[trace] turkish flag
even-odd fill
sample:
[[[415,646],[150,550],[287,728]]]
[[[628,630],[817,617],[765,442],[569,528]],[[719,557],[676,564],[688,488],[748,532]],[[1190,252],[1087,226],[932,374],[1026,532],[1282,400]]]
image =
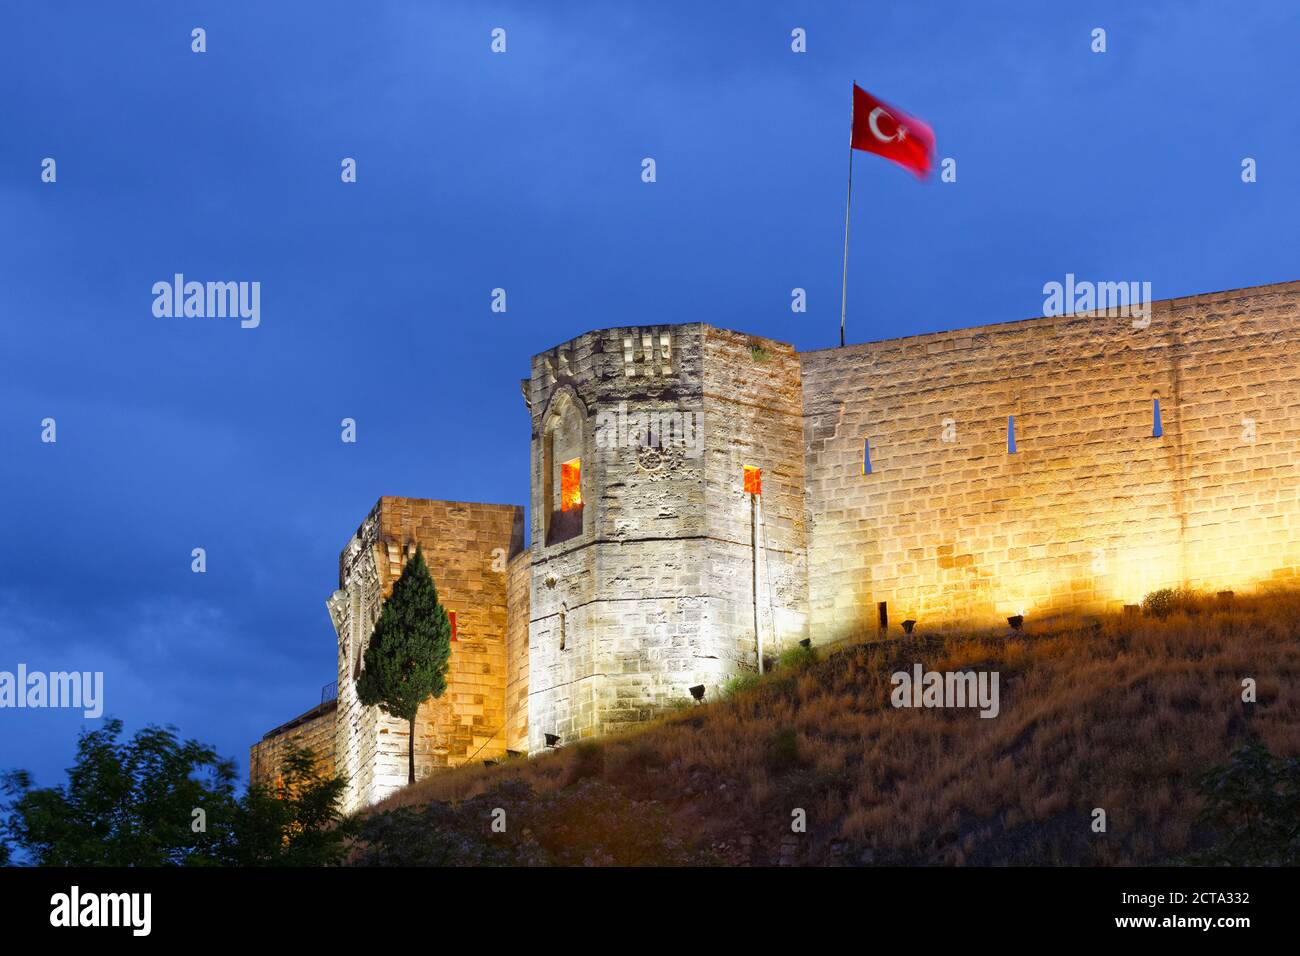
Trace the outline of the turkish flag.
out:
[[[905,167],[921,178],[925,178],[930,170],[935,143],[933,131],[922,121],[884,103],[854,84],[851,147],[880,155]]]

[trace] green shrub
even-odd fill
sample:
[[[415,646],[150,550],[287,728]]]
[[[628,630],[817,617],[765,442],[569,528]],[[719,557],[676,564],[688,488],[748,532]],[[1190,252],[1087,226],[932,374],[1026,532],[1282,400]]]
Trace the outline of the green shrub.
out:
[[[1161,619],[1165,618],[1175,611],[1183,611],[1194,610],[1196,596],[1194,592],[1183,588],[1163,588],[1149,593],[1142,599],[1142,610],[1144,614],[1151,615]]]
[[[1276,758],[1257,742],[1242,748],[1234,753],[1229,763],[1215,768],[1202,778],[1199,786],[1206,803],[1199,822],[1212,834],[1212,846],[1186,860],[1194,865],[1231,866],[1296,866],[1300,859],[1300,758]]]
[[[724,698],[730,697],[736,694],[750,689],[759,683],[761,677],[755,672],[745,672],[728,678],[720,687],[720,694]]]
[[[809,646],[798,645],[781,653],[778,659],[778,663],[781,668],[788,668],[802,670],[816,663],[818,659],[816,650]]]

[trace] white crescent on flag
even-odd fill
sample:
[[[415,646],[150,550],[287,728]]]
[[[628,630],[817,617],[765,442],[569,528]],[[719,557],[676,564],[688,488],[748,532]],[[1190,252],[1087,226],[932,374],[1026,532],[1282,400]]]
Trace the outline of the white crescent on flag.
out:
[[[873,108],[868,117],[868,123],[871,133],[880,141],[886,143],[891,142],[902,137],[903,129],[886,110],[880,107]],[[878,119],[881,115],[888,116],[895,126],[896,133],[891,136],[883,135],[878,125]]]

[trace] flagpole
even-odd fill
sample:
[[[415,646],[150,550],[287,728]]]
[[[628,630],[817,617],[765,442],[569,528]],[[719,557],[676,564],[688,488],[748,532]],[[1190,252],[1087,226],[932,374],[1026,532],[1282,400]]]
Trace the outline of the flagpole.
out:
[[[845,346],[845,323],[847,288],[847,262],[852,185],[853,152],[852,139],[853,120],[851,111],[851,123],[847,193],[843,258],[842,289],[841,317],[840,332],[840,347]]]

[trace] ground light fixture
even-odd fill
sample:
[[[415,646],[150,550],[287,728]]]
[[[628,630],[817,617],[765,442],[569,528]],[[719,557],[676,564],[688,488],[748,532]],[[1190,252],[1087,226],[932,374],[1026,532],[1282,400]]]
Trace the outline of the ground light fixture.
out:
[[[546,747],[553,748],[558,746],[560,742],[560,738],[558,735],[550,733],[545,733],[544,735]]]
[[[694,699],[698,702],[702,702],[705,694],[705,685],[701,685],[690,686],[689,691]]]
[[[902,621],[901,625],[906,634],[911,635],[917,622],[911,619]]]
[[[1007,618],[1007,622],[1014,630],[1019,631],[1022,627],[1024,619],[1022,615],[1014,615]]]
[[[805,649],[810,649],[811,645],[811,641],[808,637],[798,642],[799,646]]]

